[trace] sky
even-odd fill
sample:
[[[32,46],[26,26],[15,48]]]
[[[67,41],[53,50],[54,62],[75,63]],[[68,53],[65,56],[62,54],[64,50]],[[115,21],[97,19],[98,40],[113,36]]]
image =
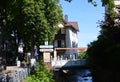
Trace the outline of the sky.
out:
[[[88,43],[89,45],[91,41],[92,42],[95,40],[97,40],[97,36],[99,35],[100,28],[98,27],[99,25],[98,21],[100,20],[104,20],[104,11],[105,11],[101,4],[101,0],[96,0],[97,4],[97,7],[95,7],[90,3],[88,3],[88,0],[72,0],[72,2],[69,2],[71,3],[64,1],[66,0],[60,0],[60,4],[62,7],[63,15],[68,15],[68,21],[73,21],[78,22],[79,31],[78,34],[78,47],[87,47]]]

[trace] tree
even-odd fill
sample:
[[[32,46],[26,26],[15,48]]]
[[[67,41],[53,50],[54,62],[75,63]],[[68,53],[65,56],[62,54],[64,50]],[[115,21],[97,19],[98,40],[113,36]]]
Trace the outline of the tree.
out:
[[[114,6],[115,8],[114,1],[115,0],[101,0],[102,4],[102,6],[106,6],[107,4],[108,8],[108,12],[106,13],[109,13],[111,17],[114,17],[115,13],[113,11]],[[88,0],[88,2],[95,6],[97,6],[97,4],[95,0]],[[73,0],[64,0],[70,2]]]
[[[112,6],[111,4],[115,4],[112,2],[115,0],[101,0],[103,6],[107,5],[111,5]],[[92,5],[96,6],[96,2],[93,0],[88,0],[88,2],[94,4]],[[73,0],[64,0],[70,2]]]
[[[27,41],[27,45],[29,44],[32,48],[33,51],[33,46],[35,45],[39,45],[44,43],[44,42],[47,38],[47,31],[49,27],[48,28],[47,20],[46,20],[44,12],[45,12],[44,7],[45,9],[45,5],[43,1],[44,0],[39,0],[33,1],[35,0],[27,1],[29,0],[24,0],[24,2],[25,6],[24,4],[22,11],[23,9],[24,19],[24,26],[25,28],[21,34],[24,34],[23,37],[25,41],[26,43]]]
[[[119,14],[115,14],[115,17],[113,18],[112,19],[110,15],[106,15],[106,17],[105,21],[102,22],[100,26],[101,28],[100,35],[99,35],[97,40],[93,42],[88,45],[88,49],[87,52],[90,66],[92,70],[94,81],[95,82],[111,82],[109,81],[113,82],[116,81],[114,82],[118,82],[120,81],[118,77],[119,72],[118,71],[120,68],[120,63],[119,65],[120,59],[120,53],[119,55],[120,47],[120,21],[119,23],[120,19],[120,12]],[[112,77],[111,79],[109,78]],[[103,77],[100,77],[101,76]]]
[[[44,43],[44,41],[48,40],[48,38],[49,36],[51,41],[51,37],[53,37],[55,32],[56,32],[57,27],[56,29],[58,23],[59,23],[62,18],[62,11],[58,3],[59,3],[59,0],[52,0],[47,2],[44,0],[11,0],[13,1],[8,0],[7,3],[7,16],[6,21],[7,19],[6,35],[6,39],[11,40],[12,38],[11,33],[17,31],[17,37],[20,41],[21,38],[23,40],[26,47],[26,48],[31,48],[33,51],[33,46],[35,45],[39,45]],[[29,50],[31,49],[27,49]]]
[[[49,29],[48,32],[48,40],[51,44],[54,38],[55,33],[58,31],[58,22],[59,24],[62,20],[62,14],[59,13],[62,13],[61,6],[58,5],[59,1],[60,0],[52,0],[54,1],[50,0],[44,0],[45,6],[45,16],[47,20]]]

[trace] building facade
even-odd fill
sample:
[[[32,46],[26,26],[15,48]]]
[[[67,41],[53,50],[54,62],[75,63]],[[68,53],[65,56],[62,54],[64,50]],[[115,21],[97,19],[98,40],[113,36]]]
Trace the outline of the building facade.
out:
[[[120,5],[120,0],[114,0],[115,5]]]
[[[60,27],[58,28],[60,28],[58,32],[55,36],[54,45],[55,48],[78,48],[78,34],[79,30],[77,22],[68,22],[67,20],[63,19],[63,21],[62,25],[64,26]],[[57,53],[58,56],[64,56],[64,58],[70,58],[77,57],[78,54],[78,50],[66,50],[68,49],[64,50],[65,49],[61,50],[58,50]]]
[[[114,0],[115,6],[115,8],[114,9],[117,14],[119,14],[120,12],[120,0]]]
[[[120,0],[114,0],[115,7],[114,10],[116,13],[120,13],[120,7],[119,9],[120,5]],[[105,7],[105,12],[107,12],[108,8],[107,4]]]

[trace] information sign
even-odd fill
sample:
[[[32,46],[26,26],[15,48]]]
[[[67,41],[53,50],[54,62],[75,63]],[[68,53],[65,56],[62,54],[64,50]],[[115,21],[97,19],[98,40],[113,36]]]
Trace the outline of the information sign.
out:
[[[40,52],[52,52],[54,50],[52,49],[40,49]]]
[[[45,49],[45,48],[49,48],[49,49],[53,48],[53,45],[41,45],[38,47]]]
[[[44,62],[50,62],[50,53],[45,53],[43,54]]]

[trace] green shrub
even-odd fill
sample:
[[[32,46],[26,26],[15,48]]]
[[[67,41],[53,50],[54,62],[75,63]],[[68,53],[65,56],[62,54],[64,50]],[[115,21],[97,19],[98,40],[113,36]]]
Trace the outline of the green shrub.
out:
[[[25,80],[25,82],[54,82],[53,77],[53,75],[50,71],[45,68],[44,64],[40,62],[41,63],[37,63],[39,64],[34,68],[36,69],[33,69],[31,73]]]
[[[78,57],[79,59],[83,58],[87,58],[87,56],[86,52],[80,52],[78,53]]]

